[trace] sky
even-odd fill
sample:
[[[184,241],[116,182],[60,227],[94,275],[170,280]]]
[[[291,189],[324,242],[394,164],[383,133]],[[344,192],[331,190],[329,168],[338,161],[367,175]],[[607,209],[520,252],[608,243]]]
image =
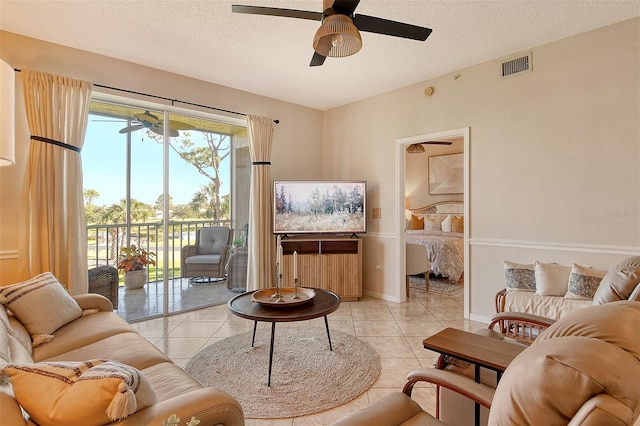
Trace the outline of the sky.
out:
[[[94,205],[111,205],[126,197],[126,147],[127,135],[117,132],[128,124],[123,120],[105,121],[103,117],[90,115],[84,144],[82,149],[83,175],[83,186],[85,190],[90,189],[96,190],[101,195],[94,201]],[[131,133],[132,151],[132,198],[153,205],[162,192],[163,148],[158,142],[146,136],[146,130],[142,129]],[[200,187],[208,183],[210,180],[198,173],[196,168],[183,160],[170,149],[169,160],[169,191],[175,205],[188,203]],[[228,158],[220,168],[223,182],[221,194],[228,194],[230,186],[230,162]],[[198,132],[191,131],[192,139],[197,143]]]

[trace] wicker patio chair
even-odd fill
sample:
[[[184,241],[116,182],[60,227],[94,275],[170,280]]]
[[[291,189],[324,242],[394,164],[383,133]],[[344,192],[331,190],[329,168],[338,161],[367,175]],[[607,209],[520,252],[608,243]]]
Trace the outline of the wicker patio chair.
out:
[[[247,288],[248,249],[248,246],[242,246],[232,250],[231,254],[225,268],[227,273],[227,288],[235,292],[244,292]]]
[[[209,281],[213,279],[221,280],[225,278],[225,267],[232,245],[234,230],[227,227],[206,227],[196,231],[196,241],[195,245],[189,245],[182,247],[181,254],[181,277],[186,278],[207,278]]]
[[[88,292],[100,294],[108,298],[111,302],[114,309],[118,309],[118,292],[119,278],[117,269],[115,267],[108,265],[102,265],[88,270]]]

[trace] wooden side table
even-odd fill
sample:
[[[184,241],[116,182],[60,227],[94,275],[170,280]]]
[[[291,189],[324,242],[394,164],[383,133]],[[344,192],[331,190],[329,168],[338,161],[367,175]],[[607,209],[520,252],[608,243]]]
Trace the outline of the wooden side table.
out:
[[[423,348],[454,357],[473,364],[475,368],[475,381],[480,383],[480,370],[481,366],[497,372],[497,382],[504,371],[513,359],[526,348],[525,346],[453,328],[447,328],[423,341]],[[475,423],[479,424],[480,405],[475,403]],[[440,356],[436,368],[444,369],[444,357]]]

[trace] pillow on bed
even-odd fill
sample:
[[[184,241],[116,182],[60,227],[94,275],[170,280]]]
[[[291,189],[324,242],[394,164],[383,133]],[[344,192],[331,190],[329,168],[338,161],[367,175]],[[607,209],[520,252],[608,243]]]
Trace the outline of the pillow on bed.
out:
[[[452,217],[452,224],[451,222],[452,228],[452,232],[463,233],[464,233],[464,223],[463,216],[456,216]]]
[[[525,291],[534,292],[536,289],[535,273],[533,264],[522,264],[506,261],[504,261],[505,277],[505,284],[507,291]]]
[[[424,217],[423,215],[424,223],[424,229],[430,231],[441,231],[441,224],[444,218],[442,216],[432,215],[425,215]]]
[[[412,214],[411,218],[409,222],[409,226],[408,229],[411,230],[420,230],[424,229],[424,220],[423,218],[419,218]]]
[[[442,221],[441,226],[442,231],[447,232],[452,232],[452,224],[453,216],[451,215],[449,215]]]

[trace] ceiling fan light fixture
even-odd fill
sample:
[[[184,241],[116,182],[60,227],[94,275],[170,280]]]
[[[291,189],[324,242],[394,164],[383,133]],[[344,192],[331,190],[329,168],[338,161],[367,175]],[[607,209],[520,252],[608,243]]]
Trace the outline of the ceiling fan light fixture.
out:
[[[406,152],[411,154],[420,153],[424,153],[425,151],[425,149],[422,144],[411,144],[407,147]]]
[[[337,14],[326,16],[322,24],[314,36],[313,45],[314,50],[319,54],[326,57],[344,57],[352,55],[358,52],[362,46],[362,42],[360,34],[353,22],[348,16]]]

